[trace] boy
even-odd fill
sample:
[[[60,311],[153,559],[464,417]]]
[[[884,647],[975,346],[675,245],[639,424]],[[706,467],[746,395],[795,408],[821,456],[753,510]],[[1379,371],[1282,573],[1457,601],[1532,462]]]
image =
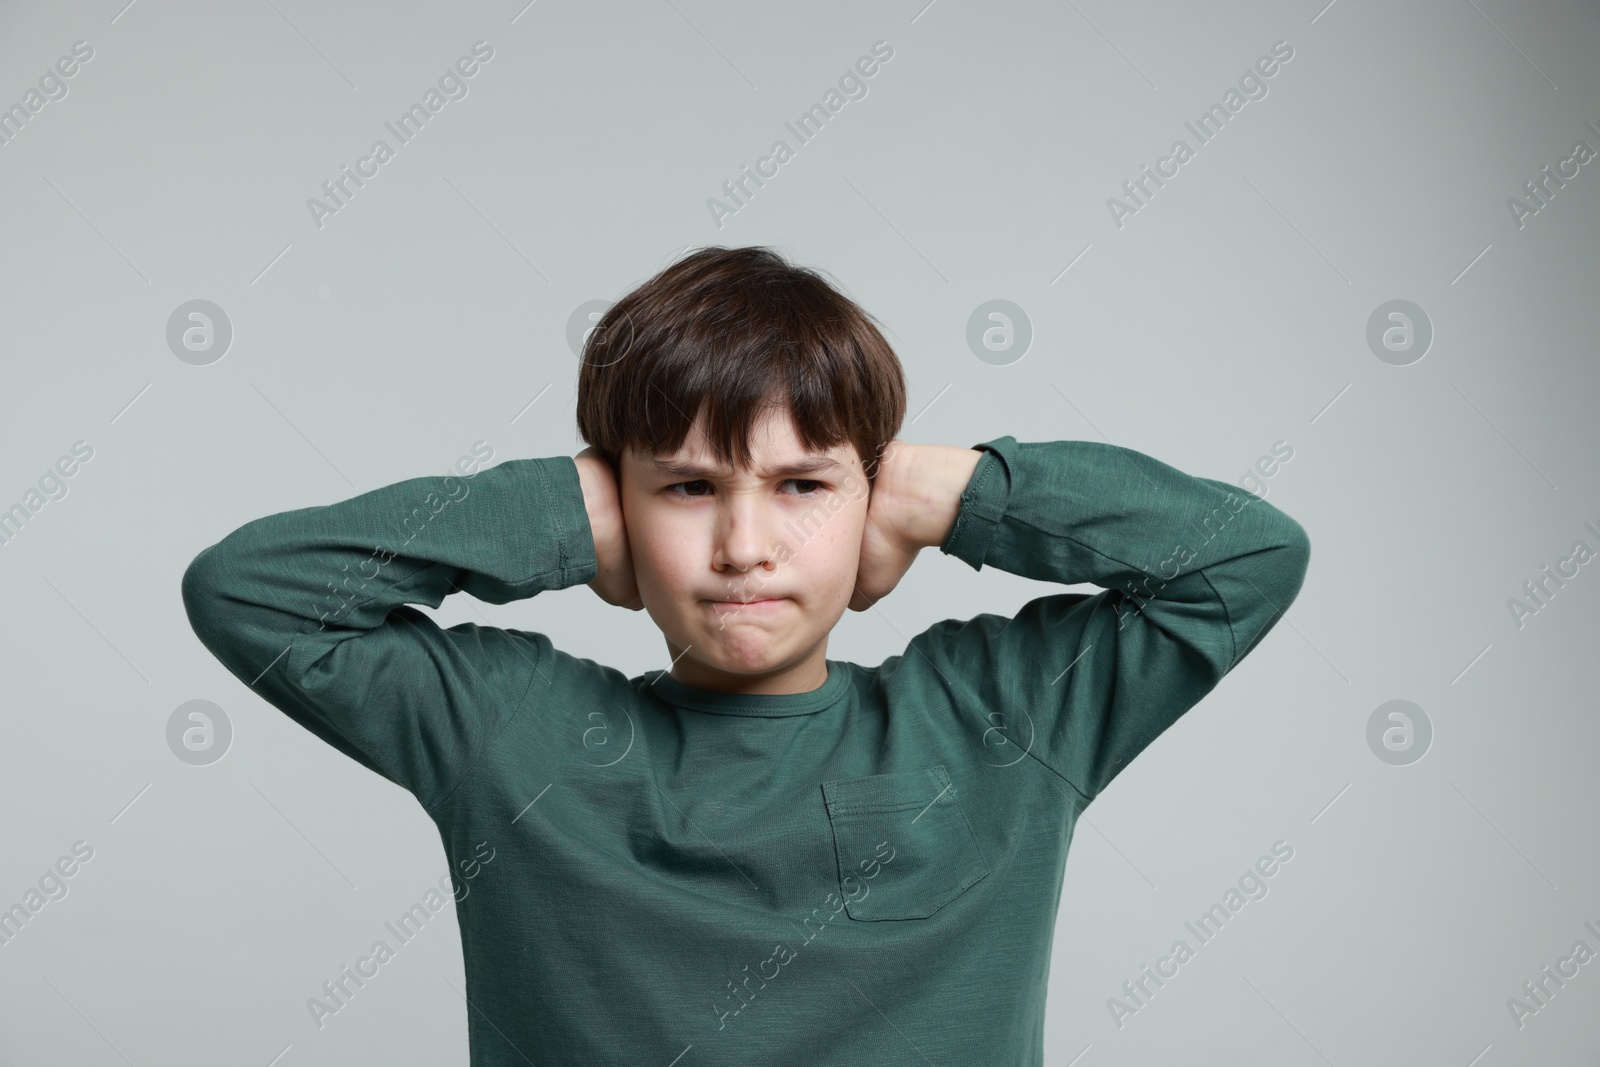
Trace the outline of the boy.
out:
[[[901,366],[867,314],[817,276],[761,248],[709,248],[684,258],[613,305],[587,340],[579,380],[580,455],[505,461],[471,478],[415,477],[343,502],[258,518],[198,555],[181,585],[195,633],[230,671],[320,738],[413,793],[438,826],[451,867],[473,872],[457,891],[473,1065],[1040,1065],[1047,972],[1066,854],[1077,815],[1124,767],[1246,655],[1299,593],[1310,553],[1303,528],[1265,501],[1120,447],[1090,442],[1019,443],[1008,435],[967,449],[896,441],[906,404]],[[1104,588],[1035,598],[1014,615],[937,622],[876,668],[825,658],[828,633],[847,607],[863,611],[889,592],[926,547],[1032,578]],[[646,611],[665,636],[671,666],[634,677],[561,651],[544,634],[463,623],[444,630],[415,608],[460,590],[497,605],[585,581],[610,604]]]

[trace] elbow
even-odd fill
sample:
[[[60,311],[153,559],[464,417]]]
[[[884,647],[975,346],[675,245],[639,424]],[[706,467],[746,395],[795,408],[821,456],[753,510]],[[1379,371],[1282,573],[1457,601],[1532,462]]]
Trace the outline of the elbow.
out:
[[[186,568],[180,581],[180,594],[187,617],[196,634],[203,638],[218,616],[217,607],[224,601],[215,545],[199,553]]]
[[[1308,570],[1310,555],[1309,537],[1303,527],[1285,515],[1282,532],[1269,546],[1247,557],[1244,567],[1234,574],[1216,579],[1220,597],[1228,607],[1229,631],[1233,638],[1233,651],[1226,668],[1230,671],[1275,627],[1299,595]]]
[[[1277,554],[1282,558],[1279,568],[1281,585],[1279,590],[1284,609],[1297,598],[1308,572],[1311,549],[1309,537],[1304,527],[1294,520],[1285,516],[1286,532]]]
[[[1249,583],[1244,599],[1250,606],[1246,613],[1271,612],[1273,623],[1297,599],[1307,574],[1311,552],[1309,538],[1303,526],[1284,515],[1282,529],[1265,550],[1251,556],[1244,574]]]

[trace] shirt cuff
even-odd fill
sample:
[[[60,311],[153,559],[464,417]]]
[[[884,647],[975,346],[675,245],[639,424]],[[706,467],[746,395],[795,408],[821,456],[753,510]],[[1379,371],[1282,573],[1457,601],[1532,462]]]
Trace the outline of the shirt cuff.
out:
[[[1014,436],[1007,435],[990,441],[969,446],[983,452],[961,496],[957,517],[940,550],[965,562],[975,570],[980,570],[994,538],[997,527],[1007,508],[1012,487],[1017,442]]]
[[[575,459],[568,456],[555,456],[537,464],[549,527],[548,535],[558,551],[559,584],[555,588],[563,588],[592,581],[598,572],[597,556]]]

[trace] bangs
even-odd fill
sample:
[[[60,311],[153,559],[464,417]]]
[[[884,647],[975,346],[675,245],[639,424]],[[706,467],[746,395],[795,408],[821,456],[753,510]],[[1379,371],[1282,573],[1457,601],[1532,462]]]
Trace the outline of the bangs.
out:
[[[646,456],[669,455],[681,449],[696,421],[703,418],[706,440],[720,464],[748,467],[754,427],[770,410],[787,410],[806,449],[820,452],[851,441],[872,475],[877,465],[869,462],[898,431],[906,410],[903,368],[871,316],[813,271],[791,266],[768,248],[699,249],[629,293],[609,309],[586,340],[579,378],[579,427],[581,435],[615,466],[627,449]]]

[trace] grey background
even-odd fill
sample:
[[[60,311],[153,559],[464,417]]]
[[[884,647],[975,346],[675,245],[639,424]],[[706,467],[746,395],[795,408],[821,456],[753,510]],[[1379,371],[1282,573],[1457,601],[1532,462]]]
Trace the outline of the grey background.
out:
[[[723,2],[366,4],[98,2],[0,9],[0,106],[11,107],[80,38],[95,55],[0,153],[1,508],[15,503],[81,438],[95,454],[0,553],[4,610],[0,906],[10,907],[79,839],[95,854],[0,953],[0,1063],[105,1064],[465,1063],[466,1019],[456,918],[447,909],[318,1031],[305,1002],[446,873],[437,833],[414,799],[290,723],[212,661],[186,625],[178,578],[195,553],[249,519],[444,470],[482,439],[503,459],[578,452],[568,318],[585,301],[615,299],[693,246],[767,244],[828,273],[884,323],[911,382],[906,440],[968,445],[994,437],[1107,440],[1234,483],[1279,440],[1294,448],[1267,495],[1309,530],[1314,558],[1299,602],[1247,662],[1118,778],[1082,819],[1068,864],[1050,978],[1047,1064],[1578,1064],[1600,1063],[1600,961],[1591,962],[1519,1030],[1505,1002],[1600,924],[1595,643],[1600,564],[1590,564],[1520,629],[1506,602],[1581,540],[1600,550],[1594,407],[1600,161],[1591,162],[1519,230],[1506,202],[1580,140],[1600,151],[1600,12],[1593,4],[1458,0],[1268,4],[740,4]],[[828,656],[875,665],[937,619],[1013,610],[1052,587],[926,552],[890,599],[839,623]],[[564,649],[636,673],[668,663],[647,615],[617,612],[580,587],[501,607],[453,596],[434,617],[543,630]],[[495,56],[336,216],[315,227],[305,204],[481,38]],[[1267,87],[1120,229],[1105,206],[1280,39],[1295,50]],[[1106,1005],[1280,839],[1295,857],[1121,1029]],[[231,350],[207,367],[178,360],[164,340],[169,314],[190,299],[214,300],[232,320]],[[1390,299],[1414,300],[1433,323],[1432,349],[1408,367],[1382,362],[1365,342],[1368,316]],[[1372,711],[1393,698],[1415,701],[1435,731],[1427,756],[1403,767],[1381,761],[1365,740]],[[968,316],[992,298],[1023,307],[1035,335],[1025,357],[997,367],[967,348]],[[234,737],[220,762],[190,766],[165,741],[172,710],[200,698],[224,708]],[[809,145],[784,130],[880,39],[895,54]],[[705,202],[782,137],[796,156],[720,229]]]

